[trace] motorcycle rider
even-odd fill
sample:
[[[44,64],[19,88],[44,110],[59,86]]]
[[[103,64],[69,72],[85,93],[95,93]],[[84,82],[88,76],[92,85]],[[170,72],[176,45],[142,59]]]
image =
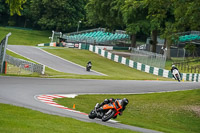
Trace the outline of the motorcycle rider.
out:
[[[111,99],[106,99],[100,104],[99,105],[97,108],[97,111],[101,111],[103,109],[99,107],[101,107],[106,104],[112,103],[116,101],[117,100],[122,107],[122,109],[119,114],[120,115],[122,115],[122,113],[125,109],[127,104],[129,103],[128,99],[124,98],[123,99],[119,99],[109,98]],[[116,116],[115,116],[114,119],[118,117]]]
[[[89,66],[91,70],[92,66],[92,62],[90,61],[89,60],[86,67],[88,68]],[[88,70],[88,69],[87,68],[87,70]]]
[[[174,75],[173,74],[173,70],[175,70],[176,69],[179,73],[181,79],[181,75],[178,69],[175,65],[172,65],[171,72],[174,79],[176,79]]]

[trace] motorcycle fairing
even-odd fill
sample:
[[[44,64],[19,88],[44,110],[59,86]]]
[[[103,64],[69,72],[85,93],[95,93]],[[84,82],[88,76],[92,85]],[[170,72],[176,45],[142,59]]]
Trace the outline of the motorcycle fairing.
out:
[[[120,102],[116,101],[115,102],[107,104],[106,103],[103,107],[103,110],[112,109],[116,109],[114,110],[118,111],[123,108],[122,107],[119,103]]]
[[[109,104],[105,104],[103,107],[103,110],[112,109],[114,108],[114,105],[110,103]]]

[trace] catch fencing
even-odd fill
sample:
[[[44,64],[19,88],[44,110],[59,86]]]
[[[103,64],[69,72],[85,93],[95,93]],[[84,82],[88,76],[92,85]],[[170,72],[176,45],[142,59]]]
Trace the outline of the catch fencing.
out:
[[[6,61],[11,64],[20,68],[24,69],[33,73],[34,72],[41,74],[44,74],[45,70],[45,65],[37,64],[24,60],[16,58],[6,54],[5,58],[5,62]]]
[[[166,53],[162,54],[159,54],[151,52],[140,50],[133,48],[131,54],[132,52],[130,59],[136,62],[141,62],[139,63],[145,64],[147,65],[156,67],[161,68],[165,68],[166,58]]]

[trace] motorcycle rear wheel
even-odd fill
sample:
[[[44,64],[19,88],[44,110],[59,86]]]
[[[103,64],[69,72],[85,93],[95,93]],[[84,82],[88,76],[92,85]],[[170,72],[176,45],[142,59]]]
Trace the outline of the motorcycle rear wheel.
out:
[[[105,122],[112,118],[113,118],[113,117],[116,112],[117,111],[112,110],[111,112],[107,111],[109,112],[107,115],[107,113],[102,117],[102,121]]]
[[[176,75],[176,79],[177,77],[178,82],[180,82],[180,79],[177,73]]]

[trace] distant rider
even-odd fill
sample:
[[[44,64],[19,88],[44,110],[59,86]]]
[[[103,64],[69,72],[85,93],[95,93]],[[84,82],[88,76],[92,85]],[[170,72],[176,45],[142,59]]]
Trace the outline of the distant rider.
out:
[[[179,73],[179,74],[181,78],[181,74],[178,69],[175,65],[172,65],[171,72],[174,79],[175,79],[175,76],[173,74],[173,70],[177,70]]]
[[[90,60],[87,64],[88,67],[92,67],[92,62]]]

